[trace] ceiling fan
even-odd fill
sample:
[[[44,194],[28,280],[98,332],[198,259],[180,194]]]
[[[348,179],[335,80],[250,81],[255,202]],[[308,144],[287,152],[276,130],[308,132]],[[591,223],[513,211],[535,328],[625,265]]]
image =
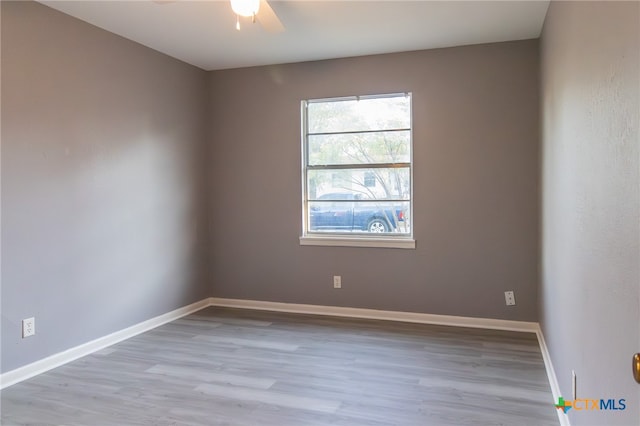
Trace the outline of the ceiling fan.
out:
[[[230,0],[231,7],[237,18],[236,25],[236,29],[240,31],[240,16],[247,17],[251,17],[253,22],[259,22],[268,32],[275,33],[284,31],[284,27],[279,19],[267,1],[268,0]]]
[[[271,33],[276,33],[283,32],[285,28],[269,4],[267,0],[229,0],[232,9],[236,16],[236,29],[240,31],[240,17],[251,17],[253,24],[257,22],[267,31]],[[172,3],[179,0],[153,0],[155,3],[164,4]]]

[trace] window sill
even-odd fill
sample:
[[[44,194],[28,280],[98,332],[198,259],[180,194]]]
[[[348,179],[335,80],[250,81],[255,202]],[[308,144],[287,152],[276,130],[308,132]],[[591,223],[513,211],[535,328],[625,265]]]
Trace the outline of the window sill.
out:
[[[351,237],[329,236],[300,236],[300,245],[315,246],[357,247],[384,248],[415,249],[416,247],[416,240],[409,238],[395,238],[391,237],[387,238],[365,238]]]

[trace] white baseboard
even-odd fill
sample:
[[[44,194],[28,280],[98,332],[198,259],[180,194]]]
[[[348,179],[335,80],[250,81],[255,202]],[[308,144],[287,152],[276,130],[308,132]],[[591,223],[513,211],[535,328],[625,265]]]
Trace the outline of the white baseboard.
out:
[[[57,367],[132,337],[202,309],[209,306],[209,299],[205,299],[200,301],[147,320],[124,329],[99,338],[45,358],[24,366],[7,372],[0,375],[0,389],[2,389],[40,374]]]
[[[283,303],[251,300],[216,298],[209,298],[209,304],[214,306],[308,314],[359,318],[453,326],[536,333],[543,358],[547,375],[554,399],[550,403],[555,403],[560,395],[559,387],[545,340],[539,323],[517,321],[455,316],[419,313],[330,306]],[[557,409],[560,426],[570,426],[568,415]]]
[[[541,327],[540,327],[538,323],[536,333],[543,358],[548,379],[551,389],[553,397],[553,402],[557,403],[559,397],[561,397],[561,393],[558,381],[544,337]],[[562,410],[556,409],[559,421],[561,426],[570,426],[569,418]]]
[[[320,315],[322,315],[406,322],[463,327],[480,328],[513,331],[536,333],[539,328],[538,322],[530,322],[467,317],[431,314],[410,312],[391,311],[360,308],[285,303],[250,300],[217,298],[209,298],[210,306],[232,307],[237,308]]]
[[[117,343],[210,306],[215,306],[283,312],[333,316],[417,323],[463,327],[491,329],[535,333],[538,339],[553,397],[555,402],[560,395],[560,389],[542,331],[537,322],[529,322],[468,317],[357,308],[300,304],[251,300],[217,298],[211,297],[145,321],[124,329],[53,355],[0,375],[0,390]],[[570,426],[568,416],[557,409],[560,426]]]

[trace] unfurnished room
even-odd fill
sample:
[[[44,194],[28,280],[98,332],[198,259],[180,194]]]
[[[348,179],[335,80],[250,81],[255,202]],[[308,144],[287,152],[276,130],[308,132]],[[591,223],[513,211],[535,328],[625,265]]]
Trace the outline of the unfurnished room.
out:
[[[474,425],[575,425],[640,426],[640,1],[585,1],[149,0],[0,1],[0,316],[0,425],[457,426]]]

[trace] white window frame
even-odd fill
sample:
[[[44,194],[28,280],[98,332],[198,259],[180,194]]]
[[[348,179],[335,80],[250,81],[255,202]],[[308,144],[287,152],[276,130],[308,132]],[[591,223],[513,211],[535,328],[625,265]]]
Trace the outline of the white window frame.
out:
[[[379,248],[390,248],[415,249],[416,243],[414,236],[414,223],[413,206],[414,202],[413,191],[414,186],[413,171],[414,167],[413,158],[413,128],[412,95],[409,91],[404,93],[396,93],[360,96],[354,96],[305,100],[301,101],[301,158],[302,169],[301,173],[302,179],[302,234],[299,239],[301,245],[314,246],[370,247]],[[364,234],[351,235],[343,233],[313,233],[309,232],[307,223],[308,217],[307,173],[309,169],[308,160],[308,144],[307,105],[313,102],[322,102],[369,99],[389,97],[396,97],[399,96],[407,96],[410,100],[409,108],[410,120],[410,159],[409,164],[410,172],[410,198],[409,202],[410,234]]]

